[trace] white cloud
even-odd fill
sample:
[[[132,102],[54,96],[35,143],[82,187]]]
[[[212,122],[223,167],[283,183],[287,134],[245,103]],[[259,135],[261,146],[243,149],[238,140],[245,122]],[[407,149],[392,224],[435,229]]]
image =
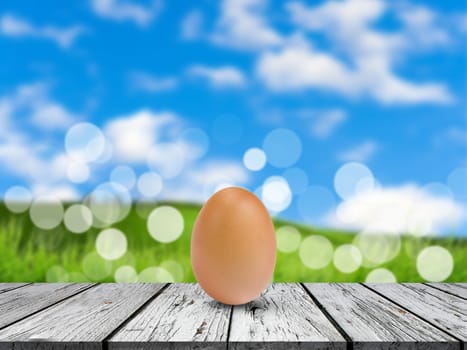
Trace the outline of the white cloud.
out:
[[[33,122],[40,127],[44,128],[55,129],[63,129],[71,125],[71,124],[76,117],[67,110],[61,105],[57,103],[51,102],[45,102],[41,101],[36,105],[35,110],[31,117]]]
[[[349,149],[342,152],[338,155],[339,160],[344,161],[351,161],[366,162],[375,154],[379,147],[375,141],[369,140]]]
[[[194,10],[187,14],[181,23],[181,37],[186,40],[193,40],[198,38],[202,35],[203,16],[202,12],[198,11],[199,10]]]
[[[19,87],[14,95],[3,97],[2,102],[5,109],[12,111],[27,113],[29,121],[34,124],[39,128],[49,130],[65,129],[80,117],[69,111],[62,105],[52,100],[49,95],[49,85],[42,83],[33,83],[35,84],[24,85]]]
[[[113,153],[116,158],[123,161],[136,162],[145,162],[149,151],[155,143],[160,142],[163,132],[167,132],[168,128],[179,127],[179,120],[173,113],[167,112],[156,113],[149,110],[141,110],[131,114],[120,116],[114,118],[104,126],[104,131],[113,146]]]
[[[201,65],[194,65],[189,68],[188,72],[191,76],[204,78],[208,80],[212,86],[219,88],[224,87],[243,87],[246,83],[246,79],[242,72],[236,68],[232,66],[210,67],[205,66]]]
[[[221,16],[217,23],[215,31],[211,37],[212,41],[217,44],[234,48],[255,51],[279,45],[283,39],[275,30],[268,26],[267,22],[263,13],[267,4],[267,0],[223,0],[221,7]]]
[[[26,37],[48,39],[53,41],[60,46],[64,48],[69,48],[80,35],[85,32],[85,27],[76,25],[66,28],[60,28],[48,25],[42,27],[33,25],[24,19],[9,14],[5,14],[0,19],[0,33],[5,36],[13,37],[17,38]]]
[[[169,91],[173,90],[177,87],[178,83],[177,79],[174,77],[169,77],[159,78],[143,72],[132,72],[129,76],[130,83],[135,89],[152,93],[155,93],[165,91]]]
[[[119,21],[132,21],[140,26],[146,26],[154,19],[161,10],[162,4],[160,1],[152,1],[151,6],[141,6],[130,1],[118,0],[92,0],[91,3],[92,8],[95,13],[100,16],[106,18]]]
[[[314,50],[301,40],[299,42],[295,42],[278,52],[268,52],[261,55],[257,64],[257,74],[267,87],[274,91],[279,91],[300,90],[308,87],[321,88],[336,91],[348,95],[352,94],[360,88],[349,82],[355,82],[356,78],[350,70],[338,60],[328,54]]]
[[[466,208],[461,204],[448,197],[435,196],[414,185],[407,185],[398,187],[378,188],[371,191],[359,193],[340,204],[335,213],[327,217],[327,222],[334,227],[343,227],[354,230],[368,230],[377,232],[428,234],[450,232],[457,229],[466,219]]]
[[[449,44],[451,41],[449,34],[447,31],[439,27],[437,22],[439,21],[437,13],[436,13],[428,8],[418,5],[418,6],[406,4],[402,6],[398,12],[399,17],[405,25],[405,33],[408,41],[413,42],[426,47],[430,47]]]
[[[303,25],[309,29],[329,29],[334,27],[338,33],[342,33],[345,29],[351,32],[359,31],[377,19],[384,13],[386,6],[384,2],[380,0],[351,0],[337,1],[334,0],[325,2],[320,5],[313,8],[308,8],[300,2],[292,1],[287,4],[287,8],[291,14],[294,22]]]
[[[289,114],[287,115],[295,114],[310,125],[310,130],[311,134],[318,138],[326,138],[330,136],[340,125],[346,121],[348,116],[346,112],[341,109],[335,108],[333,109],[303,109],[296,112],[290,111],[285,114]]]
[[[378,69],[373,71],[364,72],[362,77],[367,83],[369,93],[373,93],[374,97],[380,101],[387,104],[395,104],[399,103],[412,104],[422,103],[443,104],[449,104],[453,102],[453,98],[447,87],[440,83],[428,82],[421,84],[411,82],[398,77],[387,71]]]
[[[80,199],[80,195],[74,187],[70,185],[65,184],[53,186],[38,184],[40,185],[36,185],[32,188],[32,192],[34,196],[45,196],[49,198],[52,198],[64,201],[75,201]]]
[[[453,98],[445,85],[437,82],[413,82],[398,76],[393,67],[402,62],[408,52],[446,44],[447,38],[446,33],[437,27],[434,14],[423,7],[412,7],[408,15],[404,12],[395,13],[403,20],[403,25],[398,31],[384,32],[375,29],[374,24],[388,12],[388,6],[382,0],[350,0],[338,1],[332,0],[314,7],[308,7],[299,2],[291,2],[286,5],[293,22],[308,31],[323,33],[331,40],[331,47],[335,52],[316,52],[310,45],[298,47],[294,45],[287,44],[280,53],[268,53],[260,57],[257,68],[260,77],[270,89],[278,91],[312,88],[323,88],[347,95],[351,91],[358,95],[370,95],[382,103],[393,104],[435,103],[443,104],[452,102]],[[342,63],[337,54],[345,54],[350,60],[352,69]],[[312,67],[319,64],[325,73],[315,73]],[[331,81],[322,81],[321,76],[331,73]],[[294,66],[286,67],[294,61]],[[341,76],[340,82],[337,76]]]
[[[0,98],[0,161],[3,170],[29,182],[33,188],[41,189],[40,193],[52,192],[59,188],[63,189],[65,184],[69,195],[73,187],[65,183],[66,168],[70,160],[61,150],[57,150],[54,146],[54,138],[50,135],[68,124],[74,119],[74,114],[58,103],[52,100],[48,94],[47,84],[37,83],[18,87],[15,92]],[[17,122],[19,118],[34,124],[32,130],[35,134],[41,130],[41,138],[39,141],[36,135],[27,133],[24,128],[19,128]],[[60,189],[61,194],[66,193]]]
[[[314,135],[323,138],[327,137],[334,132],[335,129],[344,122],[347,118],[347,114],[343,110],[335,109],[323,111],[317,114],[317,117],[313,124],[311,128]]]
[[[228,185],[242,186],[247,184],[249,180],[249,174],[239,161],[225,160],[212,160],[202,164],[194,165],[187,169],[177,183],[168,185],[164,190],[162,196],[168,199],[188,201],[203,202],[207,199],[218,189]]]
[[[44,152],[41,152],[39,144],[35,144],[23,135],[22,139],[0,144],[0,159],[4,169],[13,173],[16,175],[33,183],[52,183],[60,180],[65,176],[64,170],[57,166],[59,159],[55,157],[51,158],[44,156]]]

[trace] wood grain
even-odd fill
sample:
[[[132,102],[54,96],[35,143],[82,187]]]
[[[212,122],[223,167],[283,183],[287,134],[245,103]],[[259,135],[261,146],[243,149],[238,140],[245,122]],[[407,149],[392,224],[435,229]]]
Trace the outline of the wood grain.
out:
[[[273,284],[255,300],[244,305],[232,307],[214,301],[196,284],[63,284],[10,284],[0,284],[0,350],[75,349],[189,349],[196,348],[235,349],[258,348],[289,349],[302,348],[323,349],[352,347],[356,349],[464,349],[467,336],[467,284],[343,284],[281,283]]]
[[[445,330],[454,336],[465,341],[467,338],[467,302],[462,299],[443,292],[425,285],[416,283],[406,283],[402,284],[370,284],[369,287],[383,294],[413,313],[427,320],[433,324]]]
[[[354,349],[385,349],[389,348],[432,349],[459,349],[459,343],[452,337],[441,331],[361,285],[357,284],[312,284],[306,283],[306,287],[323,307],[349,336],[352,340]]]
[[[108,340],[108,349],[119,349],[153,347],[160,348],[220,348],[225,349],[226,345],[231,307],[220,303],[208,297],[197,284],[171,284],[161,295],[150,303]]]
[[[300,284],[282,283],[277,283],[269,286],[267,290],[255,300],[244,305],[234,307],[233,311],[229,341],[229,348],[239,349],[252,348],[291,348],[310,347],[322,349],[346,349],[346,342],[344,338],[314,303]]]
[[[31,316],[0,331],[0,338],[3,342],[3,349],[8,348],[35,348],[40,345],[51,346],[59,342],[68,348],[79,348],[83,346],[94,347],[100,347],[103,340],[108,336],[140,307],[160,290],[165,284],[150,284],[146,283],[134,284],[122,284],[110,283],[99,285]]]
[[[444,291],[462,298],[467,299],[467,283],[456,283],[458,284],[450,283],[425,283],[430,286]]]
[[[91,284],[77,284],[55,283],[38,283],[24,286],[20,288],[11,290],[0,294],[0,329],[12,323],[75,294],[80,292],[92,286]]]
[[[30,283],[0,283],[0,293],[2,293],[11,290],[16,289],[29,284]]]

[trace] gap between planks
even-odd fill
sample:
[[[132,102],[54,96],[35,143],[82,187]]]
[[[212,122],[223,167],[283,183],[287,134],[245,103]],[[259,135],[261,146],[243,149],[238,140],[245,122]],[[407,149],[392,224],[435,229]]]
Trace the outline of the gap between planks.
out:
[[[303,283],[299,283],[304,290],[307,295],[311,298],[313,302],[330,322],[342,336],[345,339],[346,343],[347,350],[352,350],[353,346],[353,343],[351,337],[346,333],[335,319],[329,313],[314,295],[307,289]]]
[[[3,289],[0,289],[0,294],[3,293],[8,292],[12,290],[18,289],[32,284],[32,282],[28,282],[30,283],[6,283],[11,285],[9,286],[11,287],[7,287]]]
[[[47,309],[63,302],[77,295],[98,285],[97,283],[93,283],[88,286],[83,288],[80,290],[52,303],[45,306],[28,314],[5,325],[0,327],[0,330],[6,329],[6,328],[11,326],[22,321]],[[35,283],[30,283],[20,287],[9,290],[6,292],[15,291],[21,288],[28,286],[33,286],[34,284]]]
[[[437,290],[445,293],[456,297],[465,300],[467,300],[467,297],[462,296],[456,293],[445,288],[440,288],[437,284],[429,283],[423,283],[423,285],[433,288]],[[465,288],[467,294],[467,287],[466,289]],[[463,287],[458,287],[461,288]]]
[[[234,307],[232,304],[230,307],[230,312],[228,324],[227,336],[226,345],[226,349],[229,350],[229,344],[231,329],[232,324],[233,312]]]
[[[465,340],[449,332],[443,328],[437,325],[416,313],[408,309],[408,308],[401,304],[388,297],[382,293],[374,289],[370,286],[363,283],[360,283],[361,285],[380,296],[396,305],[401,308],[412,314],[424,322],[428,323],[430,325],[446,334],[455,339],[460,343],[460,349],[463,350],[464,348],[463,343],[464,345]],[[401,283],[399,284],[403,286],[407,288],[408,288]]]
[[[166,283],[163,287],[158,290],[158,291],[139,307],[135,310],[119,325],[103,339],[102,344],[102,349],[104,350],[108,350],[109,348],[109,339],[110,339],[116,334],[127,324],[136,316],[147,307],[154,300],[166,290],[171,283]]]

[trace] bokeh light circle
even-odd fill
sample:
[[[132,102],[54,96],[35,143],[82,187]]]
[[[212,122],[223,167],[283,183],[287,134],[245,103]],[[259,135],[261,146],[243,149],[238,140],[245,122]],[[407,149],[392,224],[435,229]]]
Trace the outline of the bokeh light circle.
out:
[[[149,216],[147,222],[147,228],[151,236],[157,241],[164,243],[169,243],[175,241],[182,235],[184,227],[184,218],[177,208],[169,206],[161,206],[154,209]]]
[[[12,186],[5,192],[4,197],[4,201],[5,205],[8,209],[10,211],[14,213],[22,213],[28,210],[31,204],[33,197],[31,192],[26,188],[22,186]]]
[[[378,268],[369,272],[366,278],[365,282],[368,283],[393,283],[397,282],[397,280],[394,274],[389,270],[385,268]]]
[[[362,257],[360,252],[358,248],[351,244],[343,244],[336,248],[334,253],[333,260],[334,265],[340,272],[348,274],[354,272],[360,268],[362,261]]]
[[[104,151],[106,142],[104,135],[98,127],[90,123],[84,122],[73,125],[67,132],[65,138],[65,147],[66,151],[70,157],[87,162],[93,161],[98,159]]]
[[[334,179],[334,185],[336,193],[343,199],[348,199],[357,194],[372,190],[375,186],[376,183],[373,175],[370,169],[363,164],[356,162],[349,162],[340,167],[336,173]]]
[[[127,265],[122,265],[116,270],[114,274],[114,278],[115,282],[120,283],[133,283],[138,282],[138,275],[136,271],[133,266]]]
[[[103,258],[107,260],[115,260],[120,258],[126,253],[128,244],[127,239],[124,233],[117,229],[113,228],[109,228],[100,232],[97,237],[95,244],[97,253]]]
[[[418,211],[413,211],[407,215],[406,222],[406,227],[404,231],[418,237],[427,235],[431,234],[435,234],[434,229],[431,218],[427,216],[424,212]]]
[[[46,282],[52,283],[63,282],[69,282],[70,278],[69,274],[66,270],[66,269],[61,266],[57,265],[54,265],[47,270],[46,277]]]
[[[372,231],[362,231],[353,239],[353,243],[360,251],[363,257],[362,266],[371,267],[385,263],[390,261],[396,257],[400,251],[401,243],[400,236],[396,234],[377,233]]]
[[[175,282],[173,276],[165,269],[161,267],[148,267],[139,273],[138,278],[138,282],[155,283],[160,282],[171,283]]]
[[[208,150],[210,142],[208,136],[202,129],[198,128],[187,128],[181,132],[179,137],[179,141],[187,144],[190,148],[191,152],[187,155],[189,159],[198,159],[204,156]]]
[[[74,204],[66,209],[63,220],[66,228],[73,233],[82,233],[90,229],[92,225],[93,221],[93,216],[91,210],[87,206],[80,204]]]
[[[81,161],[72,161],[74,162],[70,162],[67,166],[66,173],[67,177],[71,182],[79,184],[84,182],[87,181],[90,175],[90,171],[89,166],[85,163]]]
[[[447,279],[452,273],[454,266],[453,258],[451,254],[446,248],[439,246],[430,246],[423,249],[418,255],[416,264],[419,275],[428,282],[441,282]]]
[[[293,194],[300,194],[304,193],[307,189],[308,185],[308,176],[305,171],[300,168],[294,167],[296,168],[292,168],[286,169],[282,175],[288,182]]]
[[[243,163],[245,167],[249,170],[253,171],[257,171],[262,170],[266,163],[266,155],[263,150],[262,150],[258,148],[249,148],[245,153],[243,157]]]
[[[301,235],[299,231],[295,227],[291,226],[283,226],[276,230],[277,249],[284,253],[289,253],[293,252],[297,250],[300,244],[301,239]]]
[[[95,252],[91,252],[86,255],[83,259],[82,264],[82,268],[85,275],[92,281],[100,281],[104,279],[110,275],[112,271],[112,266],[111,262],[103,258]]]
[[[94,164],[95,163],[103,164],[109,161],[112,157],[114,150],[113,152],[114,147],[112,143],[107,139],[105,139],[104,149],[103,150],[97,159],[93,160]]]
[[[267,160],[273,167],[283,168],[290,167],[298,161],[302,152],[302,144],[300,139],[296,134],[296,133],[288,129],[279,128],[270,132],[265,138],[263,142],[263,149],[266,154]]]
[[[149,168],[158,173],[165,179],[171,179],[177,177],[182,171],[185,165],[185,158],[190,153],[185,150],[186,145],[168,142],[166,143],[159,143],[150,150],[147,157],[147,163]]]
[[[61,222],[63,218],[64,212],[63,203],[62,205],[61,201],[53,197],[45,196],[40,196],[33,200],[29,210],[30,217],[35,226],[41,229],[48,230],[52,229],[58,226]]]
[[[262,186],[261,191],[261,199],[264,204],[268,210],[274,213],[278,213],[288,208],[291,203],[292,199],[292,194],[289,186],[286,180],[279,176],[272,176],[267,178]]]
[[[135,186],[136,180],[136,175],[134,171],[131,167],[124,165],[120,165],[115,167],[112,171],[110,175],[110,181],[113,183],[117,183],[130,190]]]
[[[160,265],[160,267],[166,270],[172,275],[174,282],[183,282],[184,280],[184,272],[183,268],[181,264],[174,260],[169,260],[162,262]]]
[[[326,238],[322,236],[318,235],[314,235],[304,238],[300,246],[299,252],[299,256],[303,264],[307,267],[313,269],[321,269],[325,267],[329,264],[332,259],[333,255],[333,246],[331,242]]]
[[[128,214],[131,208],[132,202],[130,194],[126,188],[117,183],[108,182],[100,185],[86,198],[85,203],[91,210],[94,217],[93,226],[101,228],[111,225],[124,219]]]
[[[336,205],[335,197],[331,191],[324,187],[320,186],[309,186],[303,194],[298,197],[297,202],[298,211],[301,216],[306,222],[311,222],[316,223],[324,218],[333,211]]]
[[[147,172],[140,175],[138,179],[137,186],[138,190],[144,197],[149,198],[153,198],[160,194],[162,190],[163,186],[163,182],[161,177],[157,173],[151,172]]]

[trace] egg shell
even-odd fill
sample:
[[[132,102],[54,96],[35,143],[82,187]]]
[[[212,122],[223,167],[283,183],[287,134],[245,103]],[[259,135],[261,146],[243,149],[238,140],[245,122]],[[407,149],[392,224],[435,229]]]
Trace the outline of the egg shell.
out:
[[[276,259],[276,238],[273,224],[268,212],[260,200],[252,193],[244,189],[236,187],[229,187],[215,193],[204,205],[199,214],[194,225],[191,240],[191,257],[193,272],[199,284],[208,295],[223,303],[233,305],[243,304],[257,298],[268,285],[273,275]]]

